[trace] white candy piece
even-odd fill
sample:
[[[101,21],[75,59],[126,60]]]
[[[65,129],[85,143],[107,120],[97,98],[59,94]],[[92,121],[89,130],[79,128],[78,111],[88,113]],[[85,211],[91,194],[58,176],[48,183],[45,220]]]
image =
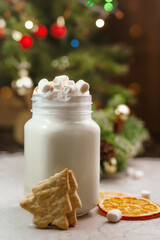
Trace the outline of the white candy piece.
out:
[[[53,80],[58,81],[56,80],[64,82],[69,81],[69,79],[67,75],[62,75],[55,77],[55,79]]]
[[[53,86],[50,85],[47,79],[41,79],[38,85],[40,91],[44,93],[48,92],[49,91],[53,90]]]
[[[82,80],[79,80],[76,84],[78,88],[78,90],[82,93],[86,93],[89,89],[89,84],[86,82]]]
[[[142,190],[141,193],[141,197],[143,198],[150,199],[151,197],[151,192],[147,190]]]
[[[144,172],[141,170],[135,170],[133,177],[136,179],[139,179],[143,177],[144,176]]]
[[[67,85],[67,84],[70,85],[75,85],[75,82],[72,80],[70,80],[64,83]]]
[[[122,219],[122,214],[120,210],[116,209],[112,209],[114,210],[109,211],[106,216],[109,222],[116,222],[120,221],[121,217]]]
[[[127,176],[132,177],[133,177],[136,170],[132,167],[128,167],[126,171]]]
[[[53,80],[53,86],[57,89],[62,89],[63,87],[62,81],[58,80]]]
[[[66,86],[63,90],[64,94],[76,94],[78,90],[79,89],[75,86],[73,85],[70,85]]]
[[[38,84],[38,87],[41,88],[44,84],[48,84],[48,80],[44,78],[45,79],[41,79]]]

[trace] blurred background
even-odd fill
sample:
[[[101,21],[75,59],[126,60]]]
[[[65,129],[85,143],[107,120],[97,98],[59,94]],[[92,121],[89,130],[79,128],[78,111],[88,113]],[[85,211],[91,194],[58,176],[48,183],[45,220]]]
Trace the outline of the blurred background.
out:
[[[160,157],[160,115],[159,111],[160,105],[160,69],[159,65],[160,53],[159,43],[160,39],[159,17],[160,2],[156,0],[152,2],[148,0],[143,1],[137,0],[106,0],[48,1],[36,0],[32,1],[6,0],[0,0],[0,7],[0,151],[14,152],[23,151],[23,128],[25,123],[31,116],[31,98],[33,90],[40,79],[45,78],[51,81],[56,75],[67,74],[70,79],[78,80],[83,79],[90,83],[95,112],[93,116],[100,126],[102,131],[101,154],[102,166],[109,171],[124,170],[127,159],[138,155],[156,157]],[[103,162],[111,164],[111,170]],[[144,151],[144,141],[146,150]]]

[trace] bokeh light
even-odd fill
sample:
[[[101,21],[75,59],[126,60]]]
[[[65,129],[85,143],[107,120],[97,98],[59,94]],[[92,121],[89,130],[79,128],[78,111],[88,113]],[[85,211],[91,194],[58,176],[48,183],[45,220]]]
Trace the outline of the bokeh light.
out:
[[[28,29],[32,29],[33,27],[33,22],[29,20],[25,22],[25,27]]]
[[[115,15],[117,19],[121,20],[122,19],[124,18],[124,13],[123,12],[119,10],[120,11],[117,11]]]
[[[83,36],[85,36],[89,35],[89,29],[88,28],[84,28],[82,31]]]
[[[132,94],[138,95],[141,91],[141,87],[139,83],[134,82],[130,84],[129,84],[128,88],[134,93]]]
[[[7,9],[4,13],[4,15],[6,18],[10,18],[11,16],[11,12],[8,10]]]
[[[59,16],[57,19],[57,25],[60,26],[64,26],[65,25],[65,21],[63,16]]]
[[[113,1],[114,0],[104,0],[109,3]]]
[[[113,9],[113,4],[111,3],[106,3],[104,6],[104,10],[108,12],[112,11]]]
[[[71,42],[71,46],[75,48],[79,46],[79,41],[77,39],[73,39]]]
[[[12,38],[16,41],[20,41],[22,37],[22,33],[21,33],[17,31],[13,31],[12,34]]]
[[[86,5],[90,5],[92,7],[94,3],[93,2],[92,0],[88,0],[86,3]]]
[[[142,27],[141,26],[137,24],[132,24],[134,25],[131,25],[129,29],[129,33],[132,37],[136,38],[142,35]]]
[[[96,25],[98,28],[102,28],[103,27],[105,23],[103,19],[97,19],[96,21]]]
[[[4,19],[0,19],[0,28],[4,28],[6,25],[6,21]]]

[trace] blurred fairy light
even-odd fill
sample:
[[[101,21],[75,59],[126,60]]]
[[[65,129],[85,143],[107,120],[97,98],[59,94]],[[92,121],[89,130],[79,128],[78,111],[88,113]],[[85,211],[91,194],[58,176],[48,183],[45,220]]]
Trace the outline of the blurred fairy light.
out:
[[[107,2],[104,6],[104,10],[108,12],[111,12],[113,9],[113,4],[109,2]]]
[[[142,27],[138,24],[135,24],[131,25],[129,29],[129,33],[131,36],[132,37],[136,38],[142,35]]]
[[[12,33],[12,38],[16,41],[20,41],[22,37],[22,33],[19,32],[14,30]]]
[[[134,93],[132,94],[138,95],[141,91],[141,87],[139,83],[134,82],[130,84],[129,84],[128,88]]]
[[[58,60],[54,60],[51,62],[51,66],[54,68],[57,68],[59,65],[59,61]]]
[[[66,25],[65,24],[65,20],[63,16],[59,16],[57,19],[57,25],[62,26]]]
[[[63,56],[62,58],[61,56],[61,60],[63,63],[67,63],[68,65],[68,57],[67,56]]]
[[[0,19],[0,28],[5,28],[6,25],[6,21],[4,19]]]
[[[69,65],[69,60],[67,56],[63,56],[59,59],[56,59],[51,62],[51,65],[52,67],[61,71],[61,70],[65,70],[68,66],[69,68],[70,63]]]
[[[7,9],[4,13],[4,16],[7,18],[11,17],[11,12],[8,10]]]
[[[89,35],[89,29],[88,28],[84,28],[82,31],[83,36],[85,36]]]
[[[104,0],[109,3],[113,1],[114,0]]]
[[[88,4],[91,8],[94,4],[95,3],[91,0],[88,0],[86,3],[87,6]]]
[[[118,10],[115,14],[116,18],[120,20],[124,18],[124,13],[122,11]]]
[[[33,27],[33,22],[29,20],[25,22],[25,25],[26,29],[32,29]]]
[[[79,46],[79,41],[77,39],[73,39],[71,42],[71,46],[75,48]]]
[[[98,28],[102,28],[103,27],[105,23],[103,19],[97,19],[96,21],[96,25]]]

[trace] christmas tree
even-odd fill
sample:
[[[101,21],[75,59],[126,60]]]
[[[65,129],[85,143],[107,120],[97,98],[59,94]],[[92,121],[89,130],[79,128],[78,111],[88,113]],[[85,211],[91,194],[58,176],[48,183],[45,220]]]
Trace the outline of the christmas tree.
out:
[[[120,19],[124,16],[123,12],[118,9],[118,4],[116,0],[96,1],[88,0],[68,1],[70,0],[54,1],[30,0],[26,1],[2,0],[0,3],[0,44],[1,51],[0,58],[0,86],[9,85],[23,98],[29,95],[34,86],[41,79],[45,77],[51,80],[57,75],[66,74],[71,79],[77,80],[81,78],[88,82],[91,87],[95,109],[93,117],[101,127],[102,138],[101,147],[101,163],[102,171],[113,172],[118,170],[122,170],[126,167],[128,158],[135,156],[142,150],[142,142],[148,138],[148,131],[143,127],[143,123],[135,117],[130,117],[130,110],[128,105],[135,102],[133,92],[118,85],[109,83],[113,76],[124,74],[128,71],[129,67],[127,63],[130,55],[130,50],[118,45],[110,45],[108,37],[106,33],[105,24],[111,14]],[[100,110],[95,110],[100,106],[104,108]]]

